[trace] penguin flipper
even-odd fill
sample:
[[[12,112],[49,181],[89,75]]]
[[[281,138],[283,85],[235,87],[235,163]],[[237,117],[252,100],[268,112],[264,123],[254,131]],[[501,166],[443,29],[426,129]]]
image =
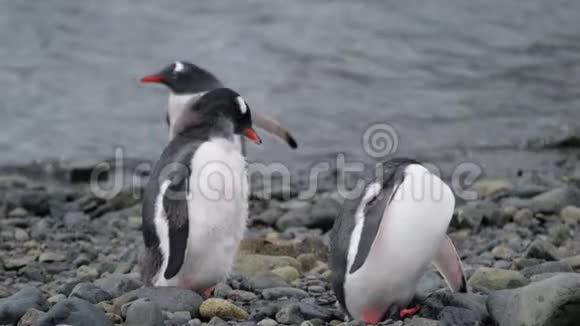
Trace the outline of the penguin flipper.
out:
[[[167,267],[163,276],[167,279],[174,277],[179,271],[183,263],[188,242],[189,224],[187,197],[187,182],[188,176],[178,178],[174,178],[164,195],[163,202],[164,209],[168,220],[169,240],[169,257]]]
[[[432,263],[443,277],[450,288],[456,292],[468,292],[465,273],[461,260],[453,243],[449,237],[445,236],[432,262]]]

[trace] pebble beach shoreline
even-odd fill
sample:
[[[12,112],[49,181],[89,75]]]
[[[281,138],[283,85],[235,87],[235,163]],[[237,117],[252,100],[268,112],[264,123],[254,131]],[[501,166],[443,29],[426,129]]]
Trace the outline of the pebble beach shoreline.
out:
[[[335,188],[323,186],[313,198],[301,199],[298,190],[273,191],[270,198],[264,199],[255,188],[250,203],[249,227],[233,272],[226,282],[218,284],[210,299],[188,290],[172,288],[145,288],[140,280],[139,255],[142,249],[140,199],[131,192],[123,192],[110,199],[102,199],[92,194],[86,182],[87,171],[69,166],[58,168],[57,183],[38,176],[38,171],[54,170],[40,167],[1,171],[0,176],[0,325],[205,325],[257,325],[261,326],[290,325],[360,325],[357,321],[345,322],[329,283],[330,273],[327,263],[328,233],[340,209],[340,198]],[[434,270],[428,271],[418,285],[418,297],[422,308],[418,315],[404,320],[387,319],[381,325],[576,325],[580,322],[580,176],[567,176],[515,180],[496,178],[481,179],[473,187],[479,199],[457,205],[449,232],[463,260],[467,275],[470,294],[452,293]]]

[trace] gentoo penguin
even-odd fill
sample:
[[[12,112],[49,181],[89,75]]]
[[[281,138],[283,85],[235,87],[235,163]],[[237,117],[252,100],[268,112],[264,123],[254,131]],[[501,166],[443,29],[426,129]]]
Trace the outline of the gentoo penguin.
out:
[[[249,105],[235,91],[225,88],[219,88],[207,92],[184,110],[174,124],[174,136],[161,155],[153,170],[144,192],[142,208],[143,216],[143,236],[146,249],[143,261],[143,278],[148,285],[185,287],[199,292],[206,291],[226,277],[231,268],[246,226],[249,193],[245,159],[233,141],[234,135],[244,135],[258,144],[262,142],[253,129]]]
[[[174,132],[174,126],[177,119],[190,102],[196,101],[206,92],[213,89],[224,87],[222,83],[211,73],[204,69],[194,64],[184,61],[176,61],[154,74],[141,78],[142,83],[159,83],[167,86],[170,90],[166,119],[169,129],[169,138],[172,139]],[[285,141],[292,148],[297,148],[297,143],[291,134],[276,121],[263,115],[253,112],[253,119],[254,125],[263,129]],[[236,140],[243,144],[238,138]]]
[[[431,262],[435,265],[453,291],[467,292],[466,282],[461,261],[453,244],[446,234],[454,210],[455,198],[450,188],[440,179],[418,162],[410,159],[392,159],[383,164],[383,178],[367,183],[361,195],[354,200],[346,201],[331,233],[330,266],[333,272],[332,284],[339,303],[348,316],[372,324],[378,323],[394,311],[399,310],[401,318],[416,312],[420,307],[406,309],[415,294],[417,284]]]

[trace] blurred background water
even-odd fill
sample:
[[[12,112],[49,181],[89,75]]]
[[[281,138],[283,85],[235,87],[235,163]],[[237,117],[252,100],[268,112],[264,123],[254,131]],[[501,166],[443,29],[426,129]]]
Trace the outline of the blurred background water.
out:
[[[546,0],[508,1],[499,0],[477,1],[448,0],[438,1],[242,1],[126,0],[73,1],[67,0],[35,1],[0,0],[0,163],[49,159],[112,157],[115,146],[123,146],[127,157],[155,159],[168,139],[163,121],[167,90],[138,83],[139,78],[177,59],[192,61],[217,74],[227,85],[241,92],[254,110],[270,113],[293,131],[301,147],[294,152],[273,138],[262,136],[266,143],[260,148],[249,145],[252,160],[285,162],[295,170],[345,151],[350,159],[373,161],[361,148],[362,132],[372,123],[387,122],[398,131],[398,154],[411,155],[443,164],[471,161],[483,165],[487,173],[511,174],[520,169],[549,165],[578,155],[569,151],[529,150],[524,144],[531,140],[555,136],[580,126],[580,1]]]

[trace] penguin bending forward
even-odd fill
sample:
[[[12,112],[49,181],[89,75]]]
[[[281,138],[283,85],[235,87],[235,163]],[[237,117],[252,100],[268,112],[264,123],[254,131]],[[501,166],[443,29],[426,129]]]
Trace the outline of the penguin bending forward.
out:
[[[332,284],[339,303],[348,316],[374,325],[387,317],[395,310],[400,310],[401,318],[418,311],[420,307],[406,309],[415,294],[416,286],[430,263],[434,264],[452,290],[467,292],[466,281],[461,260],[453,244],[446,234],[454,210],[455,200],[453,192],[440,178],[431,173],[417,161],[406,159],[392,159],[383,164],[384,175],[382,179],[367,183],[361,196],[354,200],[346,201],[331,233],[330,266],[333,272]]]
[[[142,78],[140,82],[147,83],[157,83],[162,84],[168,87],[170,91],[167,110],[166,121],[169,127],[169,136],[170,140],[174,137],[175,131],[175,124],[182,112],[192,103],[198,100],[203,94],[213,89],[224,87],[221,81],[214,75],[208,71],[192,63],[184,61],[177,61],[168,65],[158,72]],[[293,149],[297,148],[297,143],[291,134],[275,120],[264,115],[253,112],[253,121],[255,125],[278,137],[286,142]],[[242,140],[235,136],[236,142],[244,149]]]
[[[232,266],[246,227],[249,192],[245,158],[234,143],[234,135],[244,135],[258,144],[262,142],[252,127],[252,120],[249,106],[235,91],[225,88],[218,88],[205,93],[200,99],[186,108],[175,123],[175,135],[164,150],[153,171],[144,192],[143,203],[143,236],[146,250],[143,261],[143,276],[146,284],[157,286],[174,286],[187,288],[200,292],[209,290],[217,283],[226,278]]]

